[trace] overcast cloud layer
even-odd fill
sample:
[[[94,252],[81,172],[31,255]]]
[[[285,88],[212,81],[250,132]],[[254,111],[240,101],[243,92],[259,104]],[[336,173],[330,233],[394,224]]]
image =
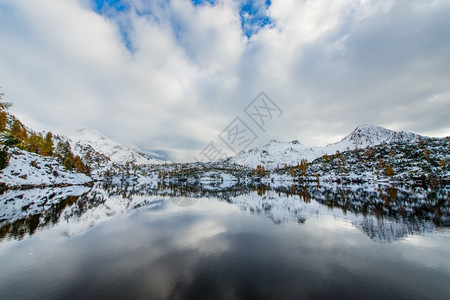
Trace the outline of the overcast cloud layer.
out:
[[[122,143],[167,153],[171,160],[191,160],[237,116],[245,117],[243,110],[262,90],[283,109],[284,114],[270,124],[255,145],[273,138],[286,141],[296,139],[313,147],[335,142],[360,124],[371,123],[397,130],[408,130],[422,134],[440,136],[450,135],[450,1],[316,0],[312,1],[288,0],[256,1],[231,0],[215,1],[157,0],[101,1],[79,0],[0,0],[0,86],[8,101],[13,102],[13,112],[38,129],[86,127],[93,128]]]

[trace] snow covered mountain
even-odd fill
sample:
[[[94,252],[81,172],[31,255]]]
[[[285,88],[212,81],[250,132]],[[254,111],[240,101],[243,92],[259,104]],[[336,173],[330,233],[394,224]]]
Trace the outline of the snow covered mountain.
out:
[[[324,147],[327,154],[332,154],[339,151],[351,150],[357,148],[363,148],[370,146],[379,145],[385,143],[404,142],[406,143],[411,142],[415,142],[424,137],[414,133],[404,131],[398,132],[378,126],[372,125],[359,125],[354,131],[337,143],[331,144]]]
[[[312,148],[304,145],[297,141],[287,142],[280,142],[272,139],[270,142],[262,146],[238,153],[236,156],[226,159],[227,162],[234,163],[252,168],[256,168],[257,165],[262,165],[268,169],[272,169],[278,166],[291,165],[296,164],[303,159],[311,161],[320,156],[323,155],[317,148]]]
[[[225,159],[227,162],[234,163],[254,168],[258,165],[262,165],[269,169],[273,169],[278,166],[291,165],[295,165],[304,159],[310,162],[326,154],[333,154],[337,151],[341,152],[369,146],[379,145],[384,143],[403,142],[407,143],[416,141],[421,138],[426,138],[416,134],[404,131],[398,132],[374,125],[361,125],[339,142],[322,147],[309,147],[296,140],[291,142],[279,142],[272,139],[268,144],[245,151],[239,153],[233,157]]]
[[[83,157],[89,156],[93,159],[97,158],[97,160],[103,158],[103,165],[110,163],[116,163],[114,164],[124,165],[127,163],[132,163],[136,165],[153,164],[161,164],[165,162],[157,159],[156,159],[135,149],[128,148],[104,136],[95,130],[84,128],[71,133],[68,138],[74,153]]]

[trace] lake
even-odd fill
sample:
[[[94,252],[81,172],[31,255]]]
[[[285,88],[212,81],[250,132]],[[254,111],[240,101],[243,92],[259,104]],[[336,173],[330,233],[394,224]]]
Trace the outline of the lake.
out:
[[[117,186],[73,187],[6,192],[0,196],[0,299],[302,299],[450,299],[450,218],[449,187],[394,186],[384,185],[341,186],[337,185],[283,186],[230,186],[162,185],[149,184],[137,186]]]

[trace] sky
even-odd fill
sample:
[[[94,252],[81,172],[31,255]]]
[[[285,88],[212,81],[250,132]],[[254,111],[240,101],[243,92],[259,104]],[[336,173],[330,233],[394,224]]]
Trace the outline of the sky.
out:
[[[306,145],[321,146],[338,141],[360,124],[374,124],[396,130],[405,130],[432,136],[450,136],[450,1],[446,0],[333,0],[252,0],[195,0],[0,0],[0,91],[5,93],[5,100],[13,103],[12,112],[34,129],[61,132],[73,128],[89,127],[118,142],[157,153],[172,161],[191,161],[200,156],[210,144],[228,154],[233,154],[223,134],[238,122],[255,135],[248,147],[260,145],[272,139],[283,141],[297,140]],[[261,92],[268,104],[279,108],[265,114],[273,112],[262,127],[248,109],[259,103]]]

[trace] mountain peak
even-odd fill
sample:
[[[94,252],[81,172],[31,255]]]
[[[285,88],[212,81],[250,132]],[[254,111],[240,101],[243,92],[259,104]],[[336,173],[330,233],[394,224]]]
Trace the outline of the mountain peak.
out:
[[[356,130],[360,130],[375,129],[388,130],[384,127],[372,124],[360,124],[362,125],[358,125],[355,129]]]
[[[340,143],[346,143],[352,144],[348,146],[358,147],[362,148],[363,147],[384,143],[397,142],[409,142],[417,140],[420,136],[416,134],[404,131],[398,132],[380,126],[369,124],[364,124],[359,126],[341,141]]]

